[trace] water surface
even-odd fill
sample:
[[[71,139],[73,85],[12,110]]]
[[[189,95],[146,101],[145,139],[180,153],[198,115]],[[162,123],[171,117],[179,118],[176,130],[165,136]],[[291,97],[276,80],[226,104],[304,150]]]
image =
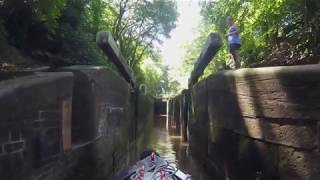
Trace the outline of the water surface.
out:
[[[193,179],[198,180],[207,180],[212,179],[207,174],[200,164],[195,160],[191,154],[188,142],[182,142],[181,136],[175,136],[171,135],[170,129],[166,124],[167,116],[156,116],[153,129],[147,147],[154,149],[159,153],[161,157],[169,161],[170,162],[174,162],[178,167],[181,170],[185,173],[192,175]]]

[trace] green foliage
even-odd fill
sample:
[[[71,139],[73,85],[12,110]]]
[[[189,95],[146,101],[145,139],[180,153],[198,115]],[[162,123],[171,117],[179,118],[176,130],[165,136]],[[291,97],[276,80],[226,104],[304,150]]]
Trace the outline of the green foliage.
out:
[[[144,71],[143,71],[145,79],[144,80],[144,84],[146,85],[147,89],[147,91],[149,95],[158,96],[162,94],[162,90],[159,84],[161,77],[161,72],[159,72],[153,67],[149,67],[151,66],[144,68]]]
[[[99,20],[102,17],[105,6],[104,1],[100,0],[94,0],[90,1],[84,0],[68,0],[65,7],[60,19],[59,20],[59,27],[55,35],[60,38],[63,44],[63,48],[61,49],[60,54],[65,57],[68,64],[79,64],[104,65],[108,64],[105,56],[100,49],[96,46],[95,39],[96,34],[99,29],[99,26],[105,21]]]
[[[93,42],[96,33],[101,30],[106,31],[111,31],[122,52],[128,63],[133,69],[137,78],[139,83],[145,83],[149,91],[149,95],[159,95],[163,92],[162,87],[159,83],[162,77],[162,71],[153,67],[142,67],[143,61],[150,58],[155,61],[159,61],[158,51],[153,46],[155,41],[160,41],[163,36],[168,38],[170,31],[175,27],[175,23],[177,16],[175,1],[162,0],[148,1],[143,0],[135,2],[126,0],[97,0],[85,1],[69,0],[62,15],[60,29],[59,33],[65,43],[64,52],[70,59],[71,62],[79,64],[100,64],[105,62],[105,58],[97,48]]]
[[[190,65],[194,63],[201,51],[205,39],[211,31],[220,33],[222,37],[226,37],[227,32],[226,21],[226,17],[230,16],[234,17],[236,24],[240,27],[242,44],[241,53],[243,64],[246,67],[268,64],[273,55],[284,49],[287,53],[286,57],[275,57],[279,59],[286,58],[288,62],[310,56],[320,55],[319,45],[320,43],[320,1],[314,0],[231,0],[223,0],[215,1],[202,1],[202,9],[201,14],[203,18],[202,24],[199,30],[199,34],[194,43],[186,48],[185,66],[190,69]],[[226,46],[227,42],[226,38],[223,48],[210,66],[211,70],[206,72],[213,73],[223,64],[229,64],[230,60],[229,54]]]
[[[186,44],[184,47],[185,51],[183,65],[184,74],[190,74],[194,67],[194,65],[196,61],[199,57],[202,50],[205,44],[210,33],[215,32],[217,31],[212,31],[209,29],[201,29],[198,33],[198,35],[190,44]],[[226,43],[224,42],[223,46],[219,52],[214,58],[214,61],[211,61],[205,70],[202,77],[199,79],[202,79],[217,71],[222,68],[225,64],[229,64],[229,55],[227,49]]]
[[[94,40],[95,36],[92,34],[85,32],[80,29],[75,30],[71,26],[67,25],[64,26],[60,27],[59,33],[61,33],[59,35],[63,37],[63,39],[64,45],[62,51],[60,53],[64,55],[66,62],[67,60],[69,64],[76,64],[97,65],[105,65],[107,64],[105,55],[102,52],[96,45],[95,41]]]
[[[119,46],[122,53],[126,59],[128,64],[132,67],[137,77],[138,82],[146,84],[150,95],[159,96],[169,91],[164,82],[167,82],[168,75],[167,74],[167,70],[163,67],[158,68],[154,67],[143,67],[143,62],[148,59],[152,59],[155,63],[160,61],[159,53],[153,45],[157,42],[161,44],[161,39],[169,36],[170,31],[176,26],[175,24],[177,16],[176,2],[171,0],[159,0],[149,1],[143,0],[139,1],[119,0],[114,1],[110,1],[106,5],[105,12],[102,19],[108,19],[104,24],[103,29],[110,29],[115,39]]]
[[[180,85],[178,81],[175,81],[169,78],[169,67],[163,65],[159,62],[151,62],[153,63],[148,62],[147,64],[143,64],[141,67],[144,69],[138,72],[144,73],[139,76],[141,82],[146,85],[146,86],[148,90],[148,94],[153,96],[156,97],[169,97],[178,94],[179,88]]]
[[[170,31],[174,28],[177,17],[176,2],[172,0],[155,0],[151,1],[145,0],[136,1],[126,0],[4,0],[0,5],[0,39],[3,43],[7,38],[5,32],[8,32],[8,38],[11,43],[34,58],[38,58],[44,64],[61,66],[66,65],[78,64],[107,65],[114,69],[100,49],[96,46],[95,37],[98,31],[111,31],[122,53],[138,78],[138,83],[146,83],[149,89],[151,95],[160,95],[163,91],[164,84],[159,83],[163,73],[161,69],[156,70],[150,67],[143,69],[142,64],[147,59],[153,59],[155,62],[160,60],[157,49],[153,45],[160,42],[164,38],[169,36]]]
[[[61,14],[61,12],[65,5],[65,0],[41,0],[37,1],[32,1],[32,10],[35,17],[37,19],[40,21],[44,21],[48,23],[48,25],[49,29],[53,31],[58,27],[58,23],[57,21]]]
[[[153,45],[155,41],[160,42],[162,37],[168,37],[171,30],[175,27],[175,23],[177,18],[176,3],[171,0],[160,0],[148,1],[144,0],[138,1],[119,0],[115,1],[111,1],[109,10],[116,15],[115,21],[113,23],[112,31],[115,39],[119,44],[121,51],[126,58],[131,67],[139,66],[143,60],[148,56],[151,56],[155,53]]]
[[[2,11],[1,15],[6,17],[11,16],[16,18],[11,20],[18,21],[22,21],[22,19],[17,19],[24,16],[24,20],[27,21],[26,24],[31,24],[33,20],[34,21],[41,21],[46,22],[48,26],[50,31],[54,32],[54,31],[58,26],[58,20],[65,5],[65,0],[23,0],[25,1],[19,0],[4,0],[0,6],[1,11]],[[32,19],[28,18],[32,16]]]

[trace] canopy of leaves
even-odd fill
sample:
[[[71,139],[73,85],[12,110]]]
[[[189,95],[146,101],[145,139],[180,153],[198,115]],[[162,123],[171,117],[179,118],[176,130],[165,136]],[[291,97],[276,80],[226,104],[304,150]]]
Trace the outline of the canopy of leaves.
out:
[[[175,23],[177,18],[176,3],[170,0],[157,0],[149,1],[145,0],[137,1],[119,0],[112,3],[110,8],[112,8],[116,14],[116,18],[113,22],[112,30],[114,37],[119,43],[121,51],[127,59],[130,66],[134,67],[140,63],[142,59],[145,59],[146,54],[152,55],[154,53],[153,48],[154,42],[161,42],[161,37],[168,37],[171,30],[176,27]]]
[[[5,0],[0,2],[0,31],[3,35],[0,38],[1,42],[8,40],[9,43],[22,51],[26,54],[37,60],[39,64],[59,66],[65,65],[80,64],[108,65],[112,68],[114,67],[106,61],[106,57],[102,52],[95,44],[95,36],[98,31],[110,31],[113,35],[129,65],[132,67],[141,83],[145,83],[150,80],[147,78],[153,78],[149,84],[149,89],[154,89],[158,80],[159,76],[154,75],[153,71],[141,69],[141,65],[145,59],[159,59],[158,52],[154,45],[156,43],[161,43],[161,40],[168,37],[171,30],[176,27],[177,11],[176,2],[172,0],[141,0],[137,1],[125,0],[26,0]]]
[[[201,2],[202,7],[201,14],[203,18],[199,31],[198,36],[192,44],[186,46],[185,67],[190,73],[191,66],[197,58],[208,34],[212,32],[216,32],[220,33],[222,37],[226,37],[227,30],[226,21],[226,16],[232,16],[235,20],[237,25],[240,27],[242,44],[241,55],[244,67],[299,64],[312,63],[317,63],[316,58],[320,53],[319,49],[320,45],[320,1],[316,0],[217,0],[209,0]],[[224,46],[210,67],[208,73],[211,73],[231,62],[225,40]]]
[[[137,77],[140,78],[140,82],[144,82],[145,86],[146,84],[148,94],[157,97],[170,97],[175,95],[179,93],[179,86],[180,86],[179,82],[172,79],[169,75],[169,66],[161,64],[161,62],[155,62],[149,59],[141,66],[143,70],[142,71],[144,75]]]

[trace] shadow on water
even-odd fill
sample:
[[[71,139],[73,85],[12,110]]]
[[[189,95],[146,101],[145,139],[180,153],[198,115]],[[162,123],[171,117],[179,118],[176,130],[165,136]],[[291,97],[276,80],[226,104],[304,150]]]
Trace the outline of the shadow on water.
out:
[[[207,180],[212,179],[207,174],[200,164],[191,156],[190,148],[188,143],[182,141],[182,138],[179,136],[173,136],[170,129],[167,129],[166,122],[166,116],[155,116],[154,126],[148,142],[147,147],[155,150],[159,153],[161,157],[169,161],[169,162],[173,162],[177,165],[179,169],[188,174],[192,175],[193,179],[198,180]]]

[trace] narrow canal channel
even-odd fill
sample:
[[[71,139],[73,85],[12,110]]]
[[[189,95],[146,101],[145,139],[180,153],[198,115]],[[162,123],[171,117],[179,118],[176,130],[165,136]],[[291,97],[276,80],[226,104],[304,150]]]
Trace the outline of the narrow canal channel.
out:
[[[166,127],[166,116],[155,116],[154,124],[147,147],[156,150],[160,155],[162,157],[170,162],[174,162],[178,167],[181,170],[185,173],[191,174],[194,180],[208,180],[212,179],[207,174],[200,164],[192,157],[189,146],[188,142],[182,142],[181,136],[172,136],[170,131],[168,127]]]

